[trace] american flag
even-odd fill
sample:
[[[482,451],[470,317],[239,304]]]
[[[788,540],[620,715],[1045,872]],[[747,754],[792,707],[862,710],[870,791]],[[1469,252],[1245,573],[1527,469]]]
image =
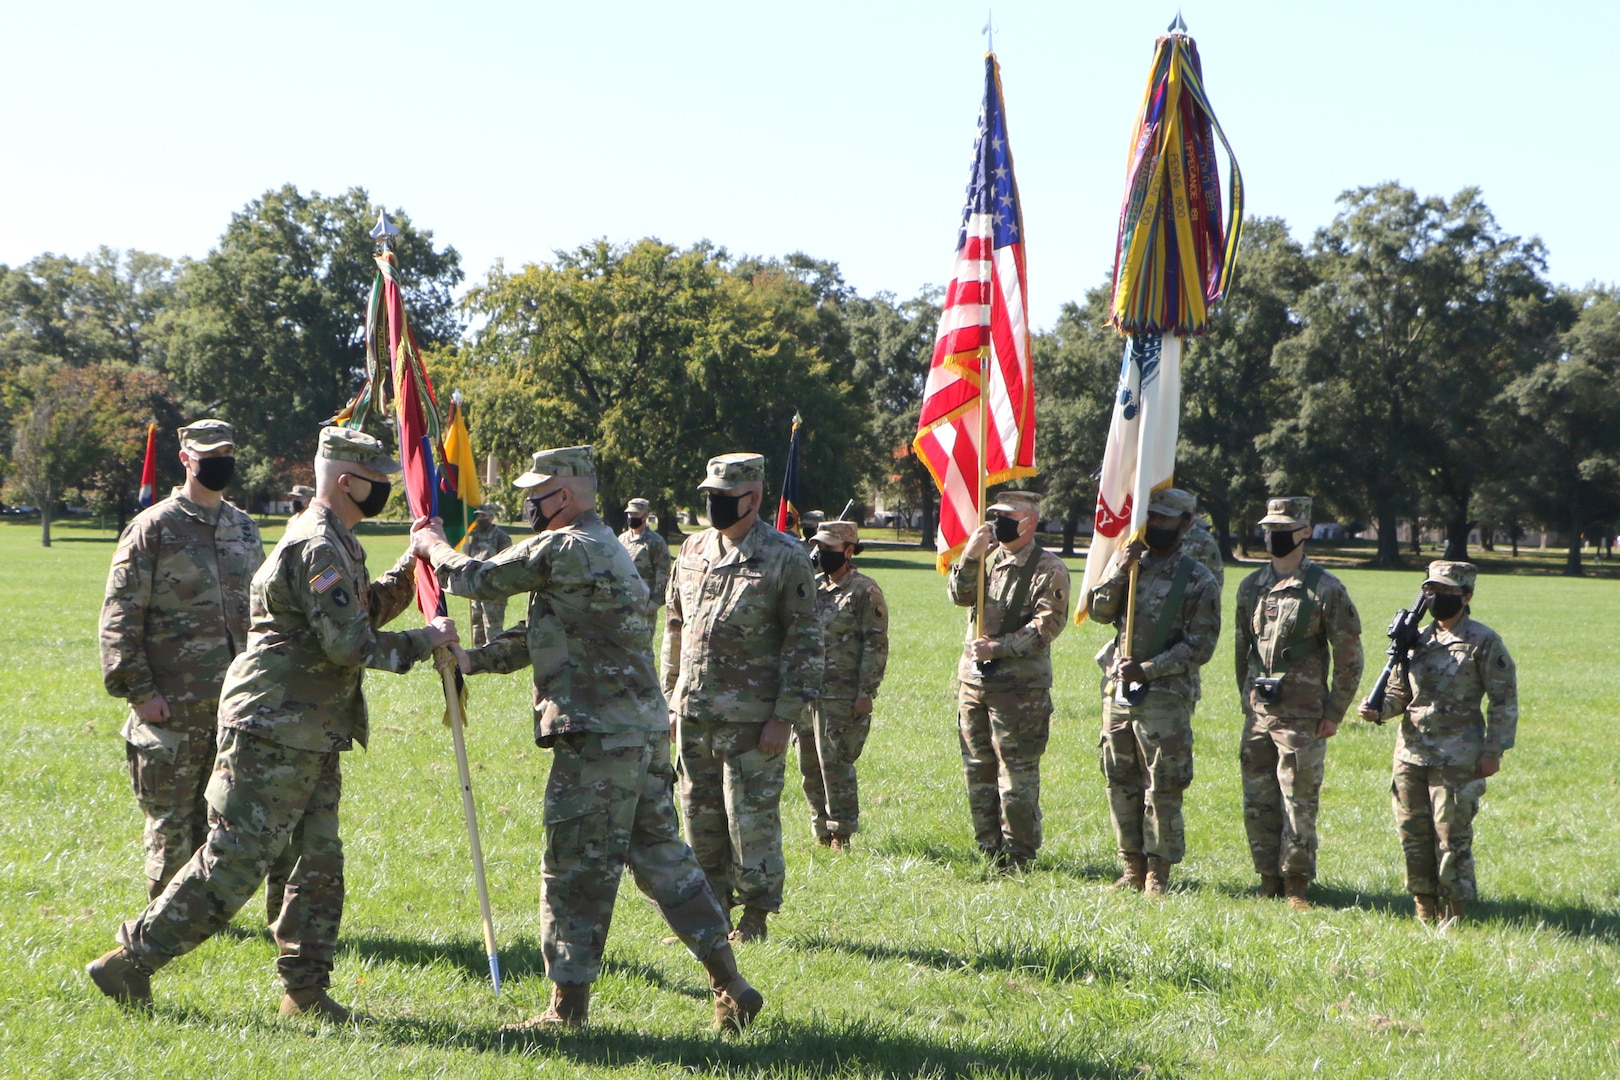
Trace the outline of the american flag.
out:
[[[998,65],[992,52],[985,57],[985,92],[957,247],[954,273],[944,301],[914,445],[941,493],[937,547],[940,570],[945,570],[981,519],[983,487],[1034,473],[1035,410],[1030,338],[1026,312],[1026,280],[1023,225],[1007,132]],[[981,456],[979,445],[981,423],[988,440]],[[988,397],[988,415],[981,418],[981,403]]]

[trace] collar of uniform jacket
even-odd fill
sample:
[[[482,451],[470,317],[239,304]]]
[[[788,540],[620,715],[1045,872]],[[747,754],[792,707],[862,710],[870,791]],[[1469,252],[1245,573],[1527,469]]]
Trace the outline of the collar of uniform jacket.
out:
[[[325,518],[333,534],[340,538],[351,557],[363,560],[365,556],[364,548],[353,533],[329,507],[319,503],[312,503],[305,513],[314,515],[311,520],[318,518]]]
[[[171,491],[171,496],[186,513],[204,525],[217,525],[224,506],[223,502],[211,514],[201,506],[185,496],[183,487],[176,487]]]
[[[771,528],[761,519],[756,519],[755,524],[740,539],[733,541],[726,537],[717,529],[711,529],[711,536],[703,554],[712,567],[718,567],[748,562],[755,557],[760,530]]]
[[[1272,563],[1268,561],[1263,568],[1265,576],[1261,578],[1260,583],[1266,591],[1275,591],[1293,586],[1303,582],[1305,575],[1312,565],[1311,561],[1308,556],[1303,558],[1293,573],[1283,576],[1278,576]]]
[[[1015,565],[1021,567],[1032,557],[1041,550],[1039,543],[1033,541],[1017,552],[1010,552],[1004,547],[997,547],[995,563],[999,565],[1010,561]]]

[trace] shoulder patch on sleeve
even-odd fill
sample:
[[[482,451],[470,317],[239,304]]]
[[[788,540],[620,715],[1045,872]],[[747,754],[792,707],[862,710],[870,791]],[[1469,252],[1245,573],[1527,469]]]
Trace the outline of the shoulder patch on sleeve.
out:
[[[1496,662],[1499,669],[1506,669],[1508,665],[1505,655],[1499,653]]]
[[[335,585],[341,580],[341,576],[335,566],[328,565],[327,567],[310,578],[309,585],[316,594],[323,594]]]

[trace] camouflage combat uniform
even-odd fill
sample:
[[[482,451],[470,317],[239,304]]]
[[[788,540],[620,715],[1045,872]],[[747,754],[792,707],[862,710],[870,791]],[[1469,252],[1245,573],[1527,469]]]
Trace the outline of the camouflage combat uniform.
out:
[[[985,855],[1024,863],[1033,860],[1043,841],[1040,801],[1040,762],[1047,745],[1052,711],[1050,646],[1068,624],[1069,572],[1059,557],[1033,542],[1014,554],[999,546],[987,555],[983,634],[994,641],[994,665],[986,678],[964,647],[957,671],[959,687],[959,741],[976,843]],[[949,597],[956,606],[975,607],[980,559],[964,558],[950,568],[947,584]],[[970,644],[978,637],[976,614],[969,612],[965,641]]]
[[[681,807],[687,838],[722,904],[772,912],[780,910],[784,877],[780,812],[786,754],[764,755],[757,748],[765,722],[775,719],[792,725],[819,694],[823,672],[823,643],[815,612],[815,583],[806,548],[801,542],[759,520],[735,543],[713,528],[686,537],[669,581],[661,666],[664,690],[677,720],[681,777]]]
[[[207,837],[207,811],[203,796],[216,752],[215,731],[220,690],[228,665],[247,643],[250,579],[265,559],[259,532],[251,517],[227,502],[211,509],[196,504],[177,490],[168,498],[140,513],[126,528],[113,557],[101,613],[99,638],[103,679],[109,693],[135,704],[161,694],[169,704],[169,720],[145,723],[131,710],[122,730],[132,784],[144,817],[145,874],[154,897]]]
[[[1210,570],[1215,578],[1218,588],[1224,588],[1224,564],[1218,542],[1209,528],[1195,517],[1187,532],[1182,536],[1181,547],[1182,553],[1190,556]]]
[[[486,645],[500,636],[504,628],[507,602],[505,596],[491,600],[472,600],[469,605],[469,617],[472,633],[471,640],[474,647]],[[491,521],[475,522],[464,545],[466,556],[472,559],[489,560],[512,546],[512,540],[506,532]]]
[[[1184,857],[1183,794],[1194,776],[1192,715],[1201,694],[1200,669],[1213,656],[1219,633],[1220,590],[1210,569],[1182,552],[1179,544],[1167,554],[1146,553],[1141,560],[1136,595],[1135,653],[1148,679],[1147,694],[1137,706],[1116,701],[1113,672],[1126,619],[1130,569],[1120,561],[1090,595],[1087,609],[1094,620],[1117,627],[1117,634],[1096,657],[1104,672],[1100,756],[1118,848],[1122,857],[1145,857],[1175,864]],[[1184,575],[1181,601],[1171,610],[1165,611],[1178,575]],[[1156,655],[1143,655],[1160,638],[1166,643]],[[1168,619],[1168,626],[1161,632],[1160,618]]]
[[[620,879],[627,862],[639,890],[657,905],[672,929],[700,962],[725,940],[730,925],[691,850],[681,838],[674,806],[667,705],[654,671],[646,587],[621,545],[595,512],[586,512],[562,527],[538,533],[488,561],[470,559],[441,544],[431,556],[441,584],[452,593],[481,599],[528,592],[528,620],[470,656],[473,672],[507,672],[533,666],[536,743],[553,751],[544,804],[545,847],[542,862],[542,945],[547,977],[561,985],[583,985],[597,980]],[[576,469],[540,475],[589,475],[590,460],[578,447],[536,454],[536,469]]]
[[[221,693],[218,754],[207,790],[210,832],[205,843],[142,915],[121,925],[117,938],[138,961],[153,970],[190,951],[224,927],[265,878],[276,858],[288,844],[297,854],[273,935],[279,947],[278,973],[289,992],[329,986],[344,899],[343,852],[338,828],[341,776],[339,753],[367,742],[368,720],[361,679],[366,667],[403,672],[430,653],[428,628],[392,633],[378,630],[413,603],[415,559],[403,558],[383,577],[370,581],[361,544],[332,511],[317,502],[296,518],[252,581],[252,618],[246,649],[230,665]],[[354,431],[327,427],[321,436],[322,455],[396,470],[374,439]]]
[[[876,698],[885,671],[889,649],[887,606],[880,586],[851,566],[840,581],[824,573],[816,573],[817,613],[825,646],[825,667],[820,697],[797,722],[796,734],[803,789],[810,806],[813,832],[819,838],[850,836],[859,830],[859,800],[855,766],[870,733],[871,712],[855,713],[857,699]]]
[[[1475,775],[1478,759],[1484,755],[1499,757],[1515,743],[1518,713],[1515,663],[1497,633],[1465,613],[1449,632],[1433,621],[1424,626],[1414,649],[1406,678],[1392,677],[1382,712],[1387,717],[1404,713],[1395,748],[1392,797],[1396,822],[1406,864],[1406,886],[1413,895],[1469,901],[1476,893],[1472,847],[1474,818],[1488,781]],[[1471,564],[1435,563],[1430,566],[1468,567],[1468,588],[1473,588]],[[1482,698],[1489,701],[1488,712],[1481,709]]]
[[[1317,816],[1328,740],[1317,736],[1320,721],[1340,722],[1352,703],[1363,668],[1360,618],[1343,584],[1305,557],[1293,572],[1280,579],[1270,563],[1248,576],[1239,584],[1234,644],[1238,693],[1245,715],[1240,751],[1245,826],[1254,866],[1258,874],[1312,879],[1316,876]],[[1256,691],[1256,678],[1282,678],[1281,686],[1265,701]]]
[[[648,587],[651,611],[663,602],[667,589],[672,559],[665,539],[649,526],[644,526],[639,530],[627,529],[617,537],[618,541],[628,552],[637,571]]]

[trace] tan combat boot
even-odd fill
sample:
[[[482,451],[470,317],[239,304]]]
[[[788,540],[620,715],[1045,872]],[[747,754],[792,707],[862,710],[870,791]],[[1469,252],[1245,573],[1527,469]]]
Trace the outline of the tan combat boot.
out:
[[[1464,917],[1467,905],[1467,900],[1455,898],[1448,898],[1444,901],[1446,921],[1451,922],[1461,921]]]
[[[1124,889],[1128,888],[1140,892],[1144,890],[1147,871],[1147,858],[1142,855],[1123,855],[1124,873],[1110,887],[1114,889]]]
[[[1283,878],[1284,893],[1289,909],[1296,912],[1305,912],[1311,910],[1311,906],[1306,897],[1306,893],[1311,879],[1303,875],[1290,875]]]
[[[747,907],[737,926],[728,936],[728,941],[739,944],[753,942],[764,942],[768,935],[766,922],[769,912],[763,909]]]
[[[1170,864],[1167,860],[1156,857],[1149,857],[1147,861],[1147,870],[1144,888],[1144,894],[1149,897],[1156,898],[1162,898],[1166,892],[1170,876]]]
[[[587,1023],[591,989],[590,984],[562,985],[554,983],[550,1004],[545,1012],[520,1022],[502,1026],[499,1030],[505,1033],[518,1034],[546,1028],[563,1027],[578,1029]]]
[[[121,945],[87,964],[85,970],[99,990],[120,1004],[148,1008],[151,1003],[150,976],[153,969],[134,955],[125,946]]]
[[[326,988],[314,987],[287,991],[280,1004],[279,1015],[283,1017],[306,1015],[328,1023],[345,1024],[359,1019],[346,1008],[328,996]]]
[[[842,852],[846,853],[850,851],[852,847],[852,836],[834,834],[829,839],[829,846],[833,852]]]
[[[1259,894],[1261,898],[1272,899],[1281,899],[1284,894],[1284,884],[1283,879],[1280,875],[1262,874]]]
[[[1436,923],[1439,918],[1439,905],[1436,897],[1432,895],[1414,894],[1415,916],[1419,921],[1427,923]]]
[[[703,963],[710,977],[714,1004],[714,1029],[738,1035],[749,1026],[764,1006],[763,996],[738,974],[734,951],[728,943],[714,948]]]

